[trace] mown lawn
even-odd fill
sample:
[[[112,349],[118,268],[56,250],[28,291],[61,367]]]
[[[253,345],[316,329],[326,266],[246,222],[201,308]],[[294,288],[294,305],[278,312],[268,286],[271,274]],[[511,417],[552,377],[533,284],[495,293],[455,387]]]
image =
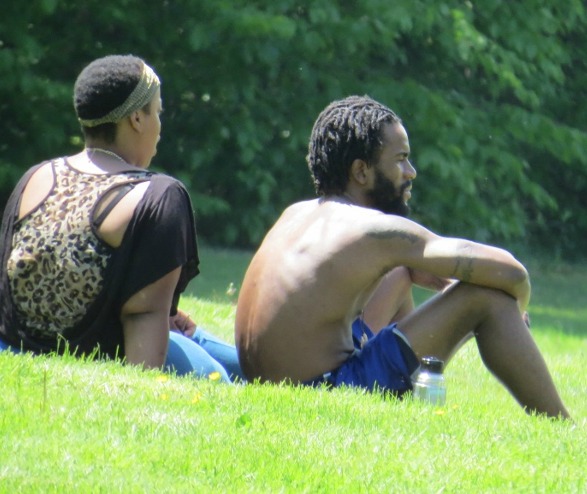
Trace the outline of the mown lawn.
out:
[[[526,416],[481,364],[474,344],[468,344],[447,368],[448,397],[445,408],[433,408],[408,399],[399,401],[348,389],[330,391],[267,385],[225,386],[214,381],[177,378],[157,372],[144,372],[115,363],[81,361],[71,358],[16,356],[6,353],[0,354],[0,492],[102,492],[106,493],[179,492],[289,492],[510,493],[587,493],[587,412],[585,371],[587,306],[585,266],[555,266],[536,262],[529,263],[533,276],[532,329],[575,422],[567,423]],[[203,249],[203,275],[193,282],[181,305],[197,316],[199,323],[230,341],[236,296],[250,253]]]

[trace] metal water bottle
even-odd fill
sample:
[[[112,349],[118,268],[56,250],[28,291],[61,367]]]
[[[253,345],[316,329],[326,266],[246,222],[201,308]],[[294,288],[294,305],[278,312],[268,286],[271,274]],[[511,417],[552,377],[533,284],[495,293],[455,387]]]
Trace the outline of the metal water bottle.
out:
[[[416,378],[413,383],[413,396],[417,399],[427,402],[436,406],[444,406],[446,398],[446,386],[443,374],[442,375],[444,362],[436,357],[427,356],[422,358],[421,366]]]

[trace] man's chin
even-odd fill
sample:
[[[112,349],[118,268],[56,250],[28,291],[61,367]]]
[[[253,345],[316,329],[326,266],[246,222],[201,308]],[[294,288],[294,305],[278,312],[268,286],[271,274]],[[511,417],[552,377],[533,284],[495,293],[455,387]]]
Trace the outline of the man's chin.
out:
[[[394,215],[405,217],[409,216],[410,208],[408,204],[402,200],[394,201],[394,202],[381,210],[384,212],[384,213]]]
[[[388,214],[406,217],[410,213],[410,208],[407,201],[404,197],[404,194],[392,196],[381,193],[376,193],[379,191],[373,191],[370,195],[371,203],[373,208],[383,213]]]
[[[404,204],[404,207],[400,210],[394,213],[391,213],[402,217],[408,217],[410,213],[410,207],[406,204]]]

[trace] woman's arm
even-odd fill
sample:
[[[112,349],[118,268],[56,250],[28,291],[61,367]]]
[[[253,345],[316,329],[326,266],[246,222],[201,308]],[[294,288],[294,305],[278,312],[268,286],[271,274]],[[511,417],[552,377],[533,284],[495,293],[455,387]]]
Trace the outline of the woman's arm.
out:
[[[123,306],[121,312],[121,320],[123,327],[126,361],[131,364],[140,365],[146,368],[161,368],[164,364],[167,352],[169,336],[169,316],[173,294],[180,276],[181,268],[177,268],[133,295]]]

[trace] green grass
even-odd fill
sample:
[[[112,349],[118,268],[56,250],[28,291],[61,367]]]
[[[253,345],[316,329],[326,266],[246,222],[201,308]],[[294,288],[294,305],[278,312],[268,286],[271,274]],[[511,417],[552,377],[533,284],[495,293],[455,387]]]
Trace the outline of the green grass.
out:
[[[239,288],[247,267],[252,257],[252,253],[245,251],[241,251],[222,249],[201,248],[199,253],[200,255],[200,274],[191,282],[186,291],[187,295],[190,295],[218,302],[236,302],[237,292],[230,289],[237,290]]]
[[[533,331],[574,420],[573,424],[526,416],[507,393],[483,368],[473,344],[468,344],[447,368],[447,406],[437,409],[407,399],[401,402],[349,389],[330,391],[271,385],[226,386],[212,381],[170,377],[158,372],[143,372],[114,363],[81,361],[71,358],[16,356],[5,352],[0,355],[0,492],[102,492],[107,493],[182,492],[288,492],[510,493],[576,493],[587,492],[587,431],[584,364],[587,353],[585,299],[586,266],[555,266],[532,264],[534,297],[531,309]],[[231,281],[237,290],[251,254],[205,249],[202,254],[205,277],[193,283],[181,306],[195,315],[200,324],[231,340],[236,296],[225,294]]]

